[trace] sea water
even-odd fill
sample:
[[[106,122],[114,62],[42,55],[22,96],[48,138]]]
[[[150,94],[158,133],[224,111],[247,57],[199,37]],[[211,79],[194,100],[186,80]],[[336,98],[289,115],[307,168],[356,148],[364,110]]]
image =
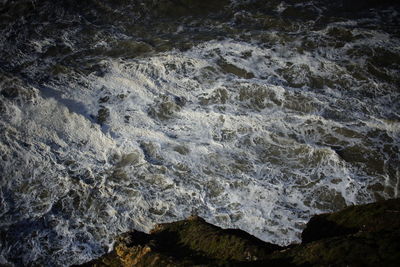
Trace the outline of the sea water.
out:
[[[399,197],[400,98],[399,83],[400,48],[398,6],[371,7],[354,12],[333,8],[323,1],[231,1],[221,10],[207,8],[203,13],[179,6],[161,6],[169,1],[90,1],[88,5],[72,1],[2,1],[0,80],[0,260],[0,264],[63,266],[85,262],[110,250],[116,235],[132,229],[148,231],[157,223],[176,221],[195,214],[222,228],[240,228],[263,240],[281,245],[299,242],[302,229],[312,215],[336,210],[352,205]]]

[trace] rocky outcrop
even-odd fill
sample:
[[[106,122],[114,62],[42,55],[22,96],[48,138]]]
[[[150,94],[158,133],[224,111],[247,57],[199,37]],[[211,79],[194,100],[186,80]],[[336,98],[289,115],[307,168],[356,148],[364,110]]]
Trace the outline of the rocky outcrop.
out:
[[[400,262],[400,198],[366,205],[349,207],[339,212],[314,216],[307,225],[302,235],[302,243],[285,247],[264,242],[243,231],[235,229],[222,229],[208,223],[201,218],[196,216],[190,217],[186,220],[158,225],[148,234],[136,231],[129,232],[118,237],[113,251],[101,257],[81,266],[397,266]]]
[[[260,260],[265,259],[274,251],[282,248],[273,244],[266,243],[243,231],[235,229],[222,229],[206,222],[201,218],[197,216],[192,216],[186,220],[170,223],[157,225],[149,234],[136,231],[129,232],[122,235],[117,238],[114,251],[97,260],[88,263],[83,266],[191,266],[195,265],[208,266],[215,266]]]
[[[308,223],[302,234],[302,244],[293,247],[285,251],[272,254],[270,259],[290,259],[291,263],[298,265],[329,266],[399,266],[400,262],[400,199],[389,200],[365,205],[349,207],[339,212],[314,216]]]

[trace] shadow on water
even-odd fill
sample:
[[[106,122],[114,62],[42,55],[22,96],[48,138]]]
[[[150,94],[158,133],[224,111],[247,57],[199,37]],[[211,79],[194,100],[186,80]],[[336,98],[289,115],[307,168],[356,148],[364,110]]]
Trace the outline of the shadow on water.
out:
[[[41,93],[44,98],[52,98],[54,99],[61,104],[67,107],[70,112],[83,116],[93,123],[97,123],[97,121],[93,119],[86,107],[84,103],[80,102],[70,99],[66,99],[62,97],[60,92],[49,87],[45,86],[42,86],[39,88]]]

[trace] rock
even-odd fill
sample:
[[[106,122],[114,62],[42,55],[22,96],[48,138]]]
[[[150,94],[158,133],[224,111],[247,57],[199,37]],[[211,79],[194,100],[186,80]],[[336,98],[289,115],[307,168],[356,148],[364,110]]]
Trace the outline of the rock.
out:
[[[173,97],[164,95],[166,96],[161,96],[161,100],[155,101],[157,102],[153,105],[149,107],[148,112],[149,116],[155,119],[162,121],[170,119],[172,119],[176,113],[180,111],[182,106],[184,105],[183,100],[184,102],[183,98],[179,100],[173,98]]]
[[[400,199],[393,199],[366,205],[352,206],[335,213],[314,216],[307,225],[302,235],[303,243],[284,247],[264,242],[245,232],[237,229],[222,229],[208,223],[197,215],[191,216],[186,220],[171,223],[159,224],[148,234],[137,231],[128,232],[118,237],[113,251],[95,260],[80,266],[397,266],[400,261]]]
[[[218,266],[226,264],[242,263],[266,258],[272,252],[282,248],[277,245],[266,243],[243,231],[235,229],[222,229],[208,223],[203,219],[198,216],[191,216],[186,220],[170,223],[157,225],[150,234],[134,231],[121,235],[117,240],[114,251],[104,256],[97,260],[87,263],[83,266],[190,266],[196,265],[207,266]],[[117,265],[109,265],[108,262]]]
[[[25,102],[33,101],[37,96],[35,92],[32,88],[28,88],[21,86],[17,85],[15,86],[11,86],[5,87],[0,90],[0,95],[6,98],[7,99],[14,101],[15,100],[21,100]]]
[[[97,117],[96,118],[98,123],[101,125],[105,124],[105,123],[108,119],[110,115],[110,110],[107,108],[103,106],[102,105],[98,111]]]
[[[252,73],[238,67],[230,63],[223,59],[219,59],[217,63],[218,65],[224,73],[231,74],[235,75],[241,78],[247,79],[251,79],[255,77],[256,76]]]
[[[179,146],[176,146],[172,149],[182,155],[186,155],[189,154],[190,150],[186,146],[182,145],[177,145]]]
[[[291,259],[291,263],[298,265],[325,266],[397,266],[400,261],[400,199],[394,199],[365,205],[349,207],[339,212],[314,216],[309,222],[302,234],[303,243],[283,252],[275,253],[270,257],[273,259]]]
[[[296,88],[300,88],[304,86],[308,86],[312,83],[311,82],[312,73],[309,66],[305,64],[301,64],[297,65],[291,65],[286,68],[278,69],[278,73],[282,75],[282,76],[287,82],[289,86]]]
[[[373,232],[388,231],[400,229],[400,199],[395,199],[359,206],[351,206],[337,213],[327,214],[323,214],[312,217],[308,223],[302,234],[302,239],[303,243],[308,243],[312,241],[320,240],[325,238],[339,236],[361,232]]]
[[[397,266],[400,261],[400,257],[399,253],[400,249],[399,240],[400,235],[399,230],[389,231],[351,234],[343,236],[323,239],[294,247],[283,253],[276,254],[277,259],[291,259],[290,263],[297,265],[310,266]]]
[[[109,101],[110,97],[109,96],[105,96],[98,99],[100,100],[97,102],[102,103],[107,103]]]
[[[208,95],[204,95],[199,97],[199,101],[201,105],[220,104],[226,104],[226,103],[229,99],[229,95],[228,91],[224,88],[218,88]]]

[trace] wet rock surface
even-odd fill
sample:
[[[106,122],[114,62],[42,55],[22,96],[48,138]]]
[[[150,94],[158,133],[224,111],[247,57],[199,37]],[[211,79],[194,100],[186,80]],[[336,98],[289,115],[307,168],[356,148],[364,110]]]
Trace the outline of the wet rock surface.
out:
[[[137,231],[129,232],[118,236],[113,251],[99,258],[80,266],[394,266],[400,262],[400,199],[393,199],[370,204],[348,207],[338,212],[313,216],[302,233],[302,243],[283,247],[262,241],[243,231],[236,229],[223,229],[208,223],[198,216],[192,216],[185,220],[176,222],[157,225],[149,234]]]

